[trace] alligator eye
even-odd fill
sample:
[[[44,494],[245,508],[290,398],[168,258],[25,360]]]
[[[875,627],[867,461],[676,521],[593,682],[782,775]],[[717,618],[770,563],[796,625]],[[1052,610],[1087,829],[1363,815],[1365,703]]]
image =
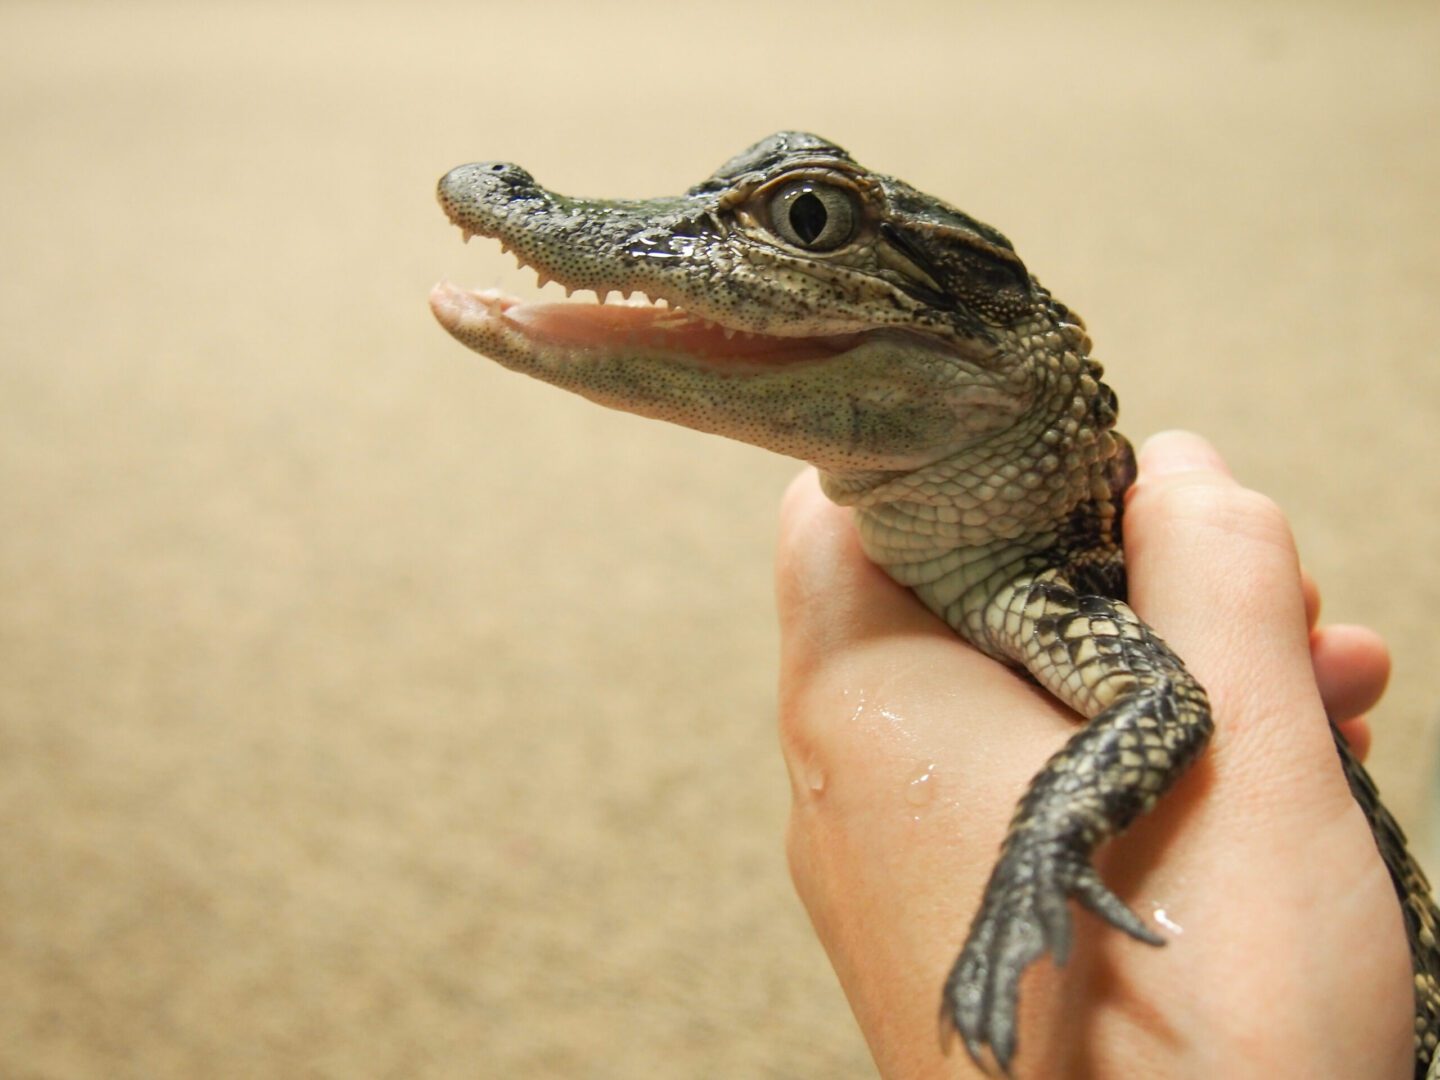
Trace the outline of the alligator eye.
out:
[[[808,179],[789,184],[778,190],[771,200],[769,210],[772,228],[789,244],[812,251],[828,251],[838,248],[850,240],[854,232],[857,215],[856,201],[852,193],[845,189],[827,186]]]

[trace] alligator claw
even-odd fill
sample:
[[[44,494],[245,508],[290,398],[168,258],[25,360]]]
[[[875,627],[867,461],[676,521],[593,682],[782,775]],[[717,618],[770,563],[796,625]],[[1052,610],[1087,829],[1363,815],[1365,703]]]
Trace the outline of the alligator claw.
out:
[[[1103,884],[1093,867],[1055,843],[1022,841],[1006,848],[992,873],[979,911],[945,985],[941,1019],[957,1031],[970,1057],[982,1068],[986,1068],[984,1050],[1007,1076],[1017,1047],[1016,1018],[1019,980],[1025,968],[1049,951],[1058,967],[1067,961],[1072,934],[1067,900],[1072,897],[1115,927],[1148,944],[1163,945],[1165,940],[1151,930]]]

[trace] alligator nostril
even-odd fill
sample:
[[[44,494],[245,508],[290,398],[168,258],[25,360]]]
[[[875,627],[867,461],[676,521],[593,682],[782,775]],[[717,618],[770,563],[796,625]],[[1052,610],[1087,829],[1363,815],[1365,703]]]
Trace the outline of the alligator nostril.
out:
[[[496,163],[491,165],[491,172],[503,172],[506,166],[501,163]]]

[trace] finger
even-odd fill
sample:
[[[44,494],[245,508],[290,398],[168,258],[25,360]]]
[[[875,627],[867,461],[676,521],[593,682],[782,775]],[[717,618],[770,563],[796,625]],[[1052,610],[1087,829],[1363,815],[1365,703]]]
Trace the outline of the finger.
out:
[[[951,631],[925,609],[908,590],[895,583],[863,554],[851,511],[835,505],[821,491],[816,470],[807,467],[791,484],[782,500],[776,574],[777,607],[787,663],[807,664],[867,638],[913,635],[953,636]]]
[[[1213,446],[1196,436],[1177,432],[1156,436],[1141,449],[1139,477],[1125,511],[1125,536],[1131,574],[1131,596],[1137,609],[1174,647],[1208,691],[1217,721],[1213,760],[1232,762],[1248,794],[1262,799],[1295,771],[1308,774],[1320,760],[1333,760],[1332,739],[1325,724],[1311,660],[1305,596],[1295,547],[1285,516],[1271,500],[1236,483]],[[1327,783],[1316,797],[1330,799],[1340,789]]]
[[[1372,744],[1372,729],[1366,717],[1360,716],[1338,724],[1337,728],[1356,757],[1363,763],[1367,758]]]
[[[1163,634],[1172,626],[1171,636],[1195,641],[1180,651],[1188,657],[1236,660],[1239,647],[1260,647],[1252,663],[1269,666],[1280,660],[1292,665],[1302,656],[1308,673],[1308,636],[1298,560],[1287,522],[1274,502],[1237,484],[1213,447],[1199,436],[1170,431],[1150,439],[1140,451],[1140,472],[1127,506],[1125,542],[1131,569],[1132,594]]]
[[[1389,651],[1381,635],[1364,626],[1337,624],[1316,630],[1311,637],[1311,653],[1316,682],[1327,713],[1336,724],[1347,721],[1372,709],[1380,700],[1388,683],[1391,667]]]
[[[1317,584],[1309,572],[1302,567],[1301,572],[1301,582],[1305,605],[1307,626],[1313,630],[1316,627],[1321,609],[1321,598]]]

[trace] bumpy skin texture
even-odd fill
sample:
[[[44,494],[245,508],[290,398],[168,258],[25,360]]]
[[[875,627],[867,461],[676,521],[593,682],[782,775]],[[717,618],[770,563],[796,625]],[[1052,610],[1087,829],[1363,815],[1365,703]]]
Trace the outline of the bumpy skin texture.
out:
[[[1002,234],[900,181],[864,170],[841,149],[813,135],[786,131],[753,145],[683,196],[642,201],[579,200],[548,192],[520,167],[497,162],[461,166],[441,180],[438,199],[464,233],[495,237],[546,280],[596,292],[601,304],[525,305],[497,294],[437,286],[431,306],[454,337],[503,364],[614,407],[751,442],[817,464],[828,496],[855,509],[866,554],[983,652],[1022,669],[1087,721],[1035,777],[1018,808],[967,937],[943,989],[942,1015],[978,1062],[988,1053],[1006,1070],[1018,1049],[1015,1019],[1019,978],[1047,950],[1063,963],[1070,943],[1072,898],[1142,943],[1164,942],[1105,886],[1092,865],[1094,850],[1151,807],[1201,751],[1213,726],[1206,695],[1167,645],[1127,606],[1120,526],[1123,496],[1135,473],[1131,446],[1113,430],[1117,408],[1081,322],[1032,277]],[[1440,1031],[1438,916],[1426,883],[1366,773],[1337,738],[1350,788],[1368,815],[1403,908],[1416,972],[1416,1076],[1426,1076]],[[610,290],[646,293],[669,307],[605,305]]]

